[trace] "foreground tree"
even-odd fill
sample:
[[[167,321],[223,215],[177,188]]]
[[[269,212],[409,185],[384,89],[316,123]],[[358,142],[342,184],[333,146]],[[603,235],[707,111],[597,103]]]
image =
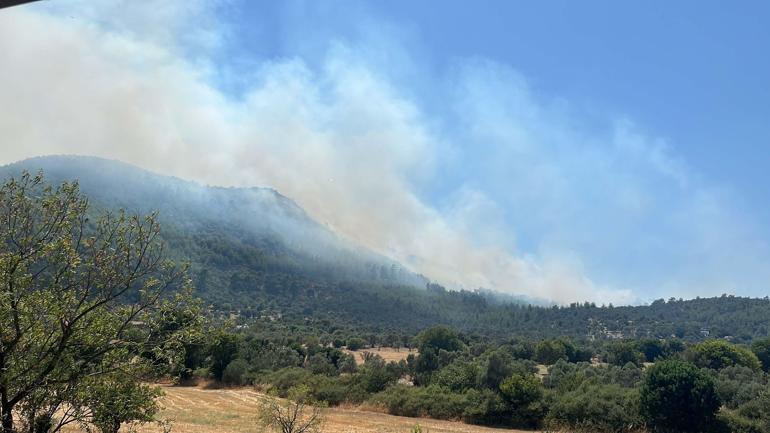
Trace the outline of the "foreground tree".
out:
[[[158,240],[159,226],[154,215],[143,217],[129,217],[122,213],[105,215],[94,222],[89,221],[88,201],[80,196],[77,183],[64,183],[56,189],[45,184],[42,175],[32,176],[25,172],[19,179],[11,179],[0,188],[0,414],[2,433],[14,432],[14,413],[21,414],[27,420],[25,428],[33,432],[36,425],[56,430],[71,422],[83,422],[90,414],[82,392],[103,377],[135,380],[142,370],[141,354],[158,349],[157,314],[165,293],[172,289],[187,286],[184,270],[165,260],[162,247]],[[53,423],[54,413],[61,418]]]
[[[640,411],[650,428],[654,431],[706,432],[714,425],[716,413],[720,406],[720,402],[717,396],[714,383],[710,376],[690,363],[676,360],[669,360],[660,362],[649,368],[640,391]]]
[[[111,377],[101,378],[88,387],[84,387],[84,408],[90,412],[89,423],[93,425],[102,433],[118,433],[122,424],[131,422],[146,423],[152,421],[158,409],[156,398],[162,394],[159,388],[150,386],[136,382],[133,378],[119,374]]]
[[[307,386],[302,385],[292,388],[289,392],[289,400],[282,400],[274,396],[267,396],[261,406],[259,416],[260,423],[265,427],[273,429],[281,433],[319,433],[323,418],[322,408],[314,404],[309,397],[309,390]]]

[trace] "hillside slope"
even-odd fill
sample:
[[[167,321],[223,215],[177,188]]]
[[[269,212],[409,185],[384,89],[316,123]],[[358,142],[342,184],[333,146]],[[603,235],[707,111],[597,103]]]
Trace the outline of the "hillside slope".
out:
[[[29,159],[0,168],[0,180],[19,175],[24,169],[31,172],[43,171],[49,183],[78,179],[95,212],[122,208],[135,213],[159,212],[163,238],[173,259],[191,262],[191,274],[199,295],[217,312],[236,315],[243,321],[255,320],[324,328],[353,327],[381,332],[410,333],[438,323],[450,324],[466,332],[501,338],[514,336],[592,338],[606,339],[629,337],[676,337],[693,340],[709,337],[729,337],[739,341],[767,335],[770,328],[770,300],[727,297],[682,301],[656,302],[650,306],[602,307],[588,304],[565,307],[538,307],[515,302],[516,298],[502,298],[491,292],[447,291],[437,285],[426,285],[426,279],[404,269],[396,262],[352,244],[313,220],[297,204],[272,189],[210,187],[152,173],[121,162],[88,157],[53,156]]]

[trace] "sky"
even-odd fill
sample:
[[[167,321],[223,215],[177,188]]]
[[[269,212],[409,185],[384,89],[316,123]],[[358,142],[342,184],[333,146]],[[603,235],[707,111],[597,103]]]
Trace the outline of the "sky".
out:
[[[0,10],[0,132],[0,164],[44,154],[87,154],[122,160],[158,172],[213,185],[273,186],[341,235],[386,255],[451,288],[487,288],[557,301],[637,304],[659,298],[721,295],[767,296],[770,277],[770,63],[770,5],[766,2],[677,1],[622,2],[604,1],[306,1],[188,0],[113,1],[55,0]]]

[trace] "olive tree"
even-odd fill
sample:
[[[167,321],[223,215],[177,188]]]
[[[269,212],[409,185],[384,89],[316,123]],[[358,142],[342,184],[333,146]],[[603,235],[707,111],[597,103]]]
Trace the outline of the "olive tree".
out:
[[[0,429],[4,433],[15,431],[15,417],[23,420],[26,430],[35,431],[37,425],[56,430],[70,422],[82,422],[89,414],[83,395],[84,390],[102,377],[135,377],[141,372],[141,355],[161,346],[163,338],[158,332],[157,311],[164,303],[164,294],[177,288],[190,287],[184,268],[176,266],[165,259],[162,245],[159,241],[160,228],[155,215],[143,217],[106,213],[92,220],[87,199],[81,196],[76,182],[66,182],[55,188],[46,184],[42,175],[24,173],[17,179],[8,180],[0,189]],[[56,422],[51,421],[55,413],[60,419]]]

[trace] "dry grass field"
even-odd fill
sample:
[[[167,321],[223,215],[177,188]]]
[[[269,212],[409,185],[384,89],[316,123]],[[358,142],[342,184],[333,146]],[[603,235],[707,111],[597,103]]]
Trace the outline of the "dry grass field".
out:
[[[172,420],[172,433],[253,433],[262,431],[256,421],[257,408],[262,395],[250,389],[208,389],[196,387],[163,386],[165,395],[161,400],[162,410],[158,418]],[[512,433],[518,431],[480,427],[455,422],[399,417],[376,412],[365,411],[357,408],[331,408],[326,413],[326,419],[322,430],[326,433],[372,433],[376,432],[391,433],[408,433],[418,422],[425,433]],[[153,423],[138,428],[138,433],[162,433],[162,429]]]
[[[357,364],[363,364],[362,352],[369,352],[377,354],[383,358],[385,362],[405,360],[409,354],[418,355],[418,351],[415,349],[410,350],[405,348],[397,349],[390,347],[383,347],[379,348],[372,348],[362,349],[355,351],[345,350],[345,352],[353,355]]]

